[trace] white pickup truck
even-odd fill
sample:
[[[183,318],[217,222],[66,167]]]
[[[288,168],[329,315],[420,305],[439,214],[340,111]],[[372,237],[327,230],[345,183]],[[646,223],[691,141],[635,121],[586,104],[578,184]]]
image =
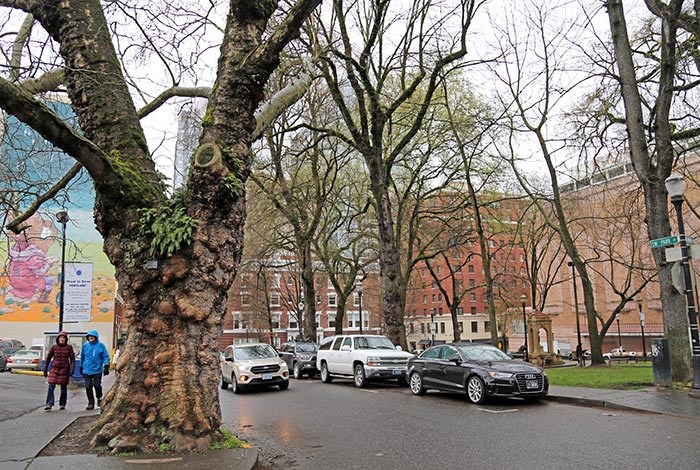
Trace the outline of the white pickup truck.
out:
[[[321,380],[325,383],[330,383],[334,377],[340,377],[353,378],[356,387],[362,388],[366,386],[369,380],[380,379],[397,379],[401,385],[406,385],[406,378],[405,374],[408,361],[413,355],[393,345],[387,337],[380,335],[339,335],[324,339],[321,343],[317,353],[317,366],[321,374]]]

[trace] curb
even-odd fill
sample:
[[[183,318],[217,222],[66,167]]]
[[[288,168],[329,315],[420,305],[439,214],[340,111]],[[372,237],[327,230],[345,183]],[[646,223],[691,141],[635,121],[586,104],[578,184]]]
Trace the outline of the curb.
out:
[[[39,376],[43,377],[43,371],[29,370],[17,370],[13,369],[12,371],[11,369],[11,374],[30,375]]]
[[[556,395],[547,395],[541,398],[546,400],[582,406],[594,407],[598,407],[628,411],[632,411],[651,414],[662,415],[665,413],[655,411],[637,408],[604,400],[586,398],[582,397],[571,397]]]

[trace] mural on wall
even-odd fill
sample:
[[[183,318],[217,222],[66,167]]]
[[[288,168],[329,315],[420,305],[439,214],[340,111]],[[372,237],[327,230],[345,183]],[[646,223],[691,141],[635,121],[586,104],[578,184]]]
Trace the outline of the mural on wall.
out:
[[[70,217],[66,227],[65,262],[91,263],[93,272],[90,322],[112,322],[114,315],[115,283],[113,268],[102,251],[102,238],[95,228],[92,213],[94,194],[90,180],[86,175],[79,175],[68,186],[65,199],[44,206],[24,223],[29,227],[19,235],[5,230],[0,235],[0,322],[57,322],[59,314],[62,237],[63,226],[56,219],[56,212],[66,211]],[[10,116],[2,125],[0,153],[0,178],[7,174],[10,179],[0,182],[10,192],[17,194],[42,192],[40,184],[52,184],[74,164],[74,160],[54,148],[29,128]],[[64,103],[55,101],[47,103],[61,115],[72,115],[70,107]],[[31,201],[20,200],[16,203],[20,210],[25,209]],[[0,212],[3,221],[12,219],[11,214]],[[13,170],[5,172],[5,167]]]

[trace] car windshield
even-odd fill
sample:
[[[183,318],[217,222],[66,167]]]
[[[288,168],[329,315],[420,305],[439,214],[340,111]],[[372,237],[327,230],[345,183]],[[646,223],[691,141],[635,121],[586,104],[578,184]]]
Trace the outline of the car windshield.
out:
[[[355,338],[355,345],[357,349],[384,349],[395,350],[395,347],[388,338],[381,336],[370,336],[364,337],[365,336]]]
[[[19,350],[21,351],[16,351],[14,355],[17,356],[37,357],[39,356],[39,351],[31,350]]]
[[[470,346],[464,346],[459,348],[467,360],[480,361],[499,361],[512,359],[508,355],[494,346],[486,345],[474,345]]]
[[[266,345],[257,345],[253,346],[237,347],[235,350],[235,357],[238,359],[258,359],[276,357],[277,355],[274,349],[270,346],[265,344]]]
[[[318,345],[315,343],[300,343],[298,344],[297,345],[297,352],[316,352],[318,349]]]

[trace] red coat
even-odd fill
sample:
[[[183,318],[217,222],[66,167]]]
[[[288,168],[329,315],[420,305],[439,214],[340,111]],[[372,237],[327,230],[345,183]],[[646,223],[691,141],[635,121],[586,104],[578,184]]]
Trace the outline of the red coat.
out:
[[[68,385],[70,378],[74,371],[75,365],[75,356],[73,348],[70,344],[61,345],[56,343],[50,349],[45,362],[44,371],[46,371],[51,360],[53,359],[48,377],[48,382],[59,385]]]

